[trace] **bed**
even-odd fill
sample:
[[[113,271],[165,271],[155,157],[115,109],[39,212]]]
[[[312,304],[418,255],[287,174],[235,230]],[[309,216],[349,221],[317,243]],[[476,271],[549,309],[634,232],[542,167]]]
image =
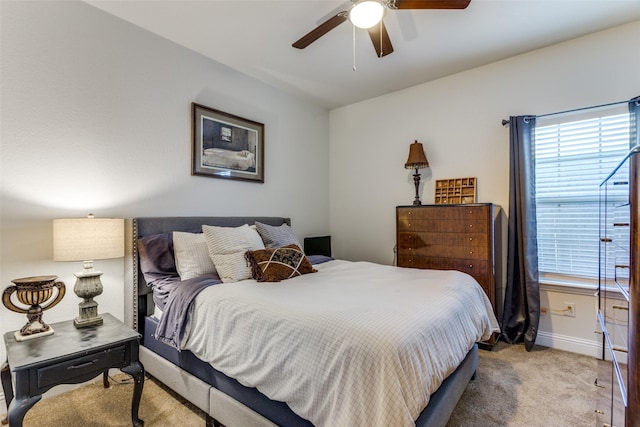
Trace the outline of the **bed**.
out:
[[[207,413],[207,425],[241,426],[388,425],[444,426],[478,365],[477,342],[489,337],[498,327],[490,306],[479,285],[468,275],[458,272],[428,271],[309,257],[313,272],[279,282],[262,283],[252,279],[204,286],[189,304],[184,326],[175,341],[167,340],[162,323],[173,318],[167,309],[158,320],[156,296],[147,285],[141,268],[140,243],[151,236],[175,232],[198,233],[206,226],[233,228],[256,223],[275,228],[291,222],[287,217],[164,217],[127,220],[127,271],[125,320],[143,335],[140,358],[147,372]],[[423,308],[424,300],[434,300],[452,285],[455,293],[446,297],[451,303],[475,308],[469,310],[442,309],[442,301]],[[428,316],[452,317],[455,333],[450,333],[451,324],[430,320]],[[402,316],[384,316],[401,306]],[[434,327],[410,329],[426,321]],[[472,289],[467,296],[461,296],[460,289]],[[214,331],[205,329],[204,324],[218,326]],[[260,349],[254,354],[248,354],[251,347]],[[396,325],[403,334],[394,333]]]
[[[202,162],[203,166],[217,167],[230,169],[243,170],[248,170],[256,167],[255,154],[247,150],[234,151],[217,148],[211,148],[203,150]]]

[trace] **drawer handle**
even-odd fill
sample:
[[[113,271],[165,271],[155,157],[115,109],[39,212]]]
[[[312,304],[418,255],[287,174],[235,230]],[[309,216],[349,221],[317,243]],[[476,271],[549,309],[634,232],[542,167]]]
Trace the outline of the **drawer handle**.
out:
[[[471,237],[470,236],[469,241],[473,241],[473,238]]]
[[[77,365],[67,367],[67,370],[71,370],[80,369],[91,365],[99,361],[99,359],[95,359],[91,361],[90,361]]]
[[[470,223],[469,228],[472,228],[473,226],[473,224],[471,224]]]
[[[471,251],[468,253],[472,255],[472,254],[475,252]]]
[[[473,268],[473,264],[471,264],[470,263],[469,268]]]

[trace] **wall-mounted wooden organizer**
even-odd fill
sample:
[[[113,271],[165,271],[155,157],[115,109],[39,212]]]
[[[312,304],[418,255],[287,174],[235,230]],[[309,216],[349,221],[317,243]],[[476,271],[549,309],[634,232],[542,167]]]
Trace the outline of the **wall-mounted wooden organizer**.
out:
[[[473,177],[468,177],[466,178],[461,178],[436,180],[435,195],[435,204],[462,204],[475,203],[476,199],[476,190],[477,178]]]

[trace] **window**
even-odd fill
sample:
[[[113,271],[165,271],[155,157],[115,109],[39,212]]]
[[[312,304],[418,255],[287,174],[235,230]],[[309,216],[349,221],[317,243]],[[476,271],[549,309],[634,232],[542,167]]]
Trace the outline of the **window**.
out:
[[[540,281],[586,283],[597,283],[598,274],[599,224],[599,209],[598,205],[600,184],[629,151],[629,113],[609,111],[590,111],[588,117],[564,117],[551,122],[542,118],[537,120],[534,141],[537,232]],[[627,202],[627,197],[621,192],[618,202]]]

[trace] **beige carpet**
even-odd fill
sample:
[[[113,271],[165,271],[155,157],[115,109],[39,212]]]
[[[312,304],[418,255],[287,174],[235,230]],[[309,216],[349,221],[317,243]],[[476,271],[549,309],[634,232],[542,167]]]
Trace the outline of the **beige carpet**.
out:
[[[447,427],[542,426],[595,426],[595,406],[597,389],[594,384],[597,360],[593,358],[538,346],[531,352],[526,352],[523,346],[498,343],[491,352],[480,351],[480,360],[476,379],[469,384]],[[41,401],[35,405],[25,418],[24,427],[58,426],[73,427],[97,426],[130,426],[131,384],[115,384],[109,389],[104,389],[99,382]],[[149,378],[145,383],[140,410],[140,415],[147,427],[156,426],[204,426],[203,414],[166,390],[162,385]],[[116,379],[121,380],[127,377],[119,374]]]
[[[131,426],[131,403],[133,387],[126,374],[120,374],[111,379],[111,388],[104,389],[101,376],[97,382],[38,402],[25,416],[23,427],[42,427],[46,426],[67,427],[114,427]],[[145,426],[156,426],[205,427],[204,414],[198,409],[184,401],[181,397],[174,395],[160,383],[147,377],[145,382],[138,416],[145,422]]]
[[[447,427],[525,426],[529,427],[546,426],[563,427],[594,426],[596,421],[595,412],[598,389],[594,384],[597,370],[597,359],[590,357],[534,345],[532,352],[526,352],[523,345],[510,345],[499,342],[491,352],[480,351],[480,360],[475,380],[468,385],[449,422]]]

